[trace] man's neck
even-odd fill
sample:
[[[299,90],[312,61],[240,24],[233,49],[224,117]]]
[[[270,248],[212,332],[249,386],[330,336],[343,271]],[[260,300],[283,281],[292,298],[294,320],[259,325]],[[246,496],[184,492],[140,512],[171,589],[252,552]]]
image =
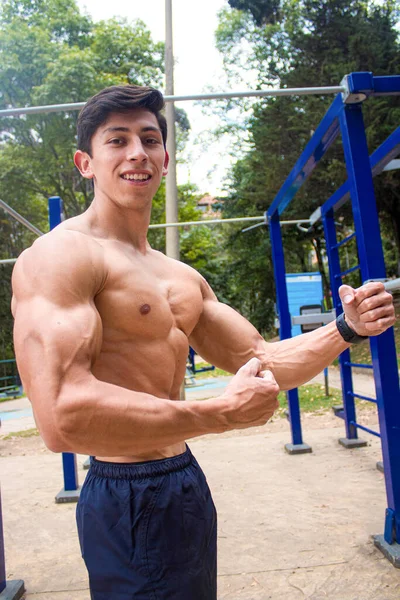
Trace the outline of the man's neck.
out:
[[[85,214],[89,222],[90,227],[96,236],[108,239],[115,239],[121,242],[129,244],[139,251],[145,253],[150,247],[147,241],[147,234],[151,213],[151,207],[138,210],[122,207],[108,198],[104,199],[97,193],[91,205]]]

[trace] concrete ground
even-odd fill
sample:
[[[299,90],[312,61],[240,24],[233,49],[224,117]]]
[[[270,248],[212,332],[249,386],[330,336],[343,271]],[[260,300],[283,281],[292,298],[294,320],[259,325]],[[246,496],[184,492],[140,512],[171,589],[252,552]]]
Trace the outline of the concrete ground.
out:
[[[394,568],[372,544],[371,535],[383,532],[386,503],[384,477],[376,468],[376,461],[381,459],[379,439],[367,436],[369,446],[348,451],[338,444],[338,438],[344,436],[343,422],[329,413],[307,414],[303,417],[304,441],[312,446],[313,454],[289,456],[282,447],[290,441],[289,426],[284,418],[274,419],[264,427],[215,436],[205,436],[191,441],[190,446],[206,473],[219,514],[218,600],[397,600],[400,596],[400,570]],[[0,459],[7,579],[24,579],[26,588],[25,600],[89,600],[87,576],[80,554],[75,526],[75,504],[54,504],[54,498],[62,486],[61,457],[46,450],[39,437],[4,437],[10,433],[34,427],[28,400],[22,399],[1,404]],[[219,380],[187,390],[187,399],[199,399],[220,393],[226,381]],[[362,394],[373,396],[373,380],[367,375],[356,377],[355,390]],[[375,413],[369,409],[361,409],[358,420],[373,428],[377,421]],[[80,483],[87,473],[81,467],[86,457],[78,456]],[[336,373],[330,373],[330,385],[338,385]]]

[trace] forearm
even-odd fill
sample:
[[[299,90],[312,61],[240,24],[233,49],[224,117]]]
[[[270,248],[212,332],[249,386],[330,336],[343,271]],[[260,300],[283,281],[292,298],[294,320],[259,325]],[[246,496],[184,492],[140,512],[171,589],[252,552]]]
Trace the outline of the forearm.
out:
[[[64,386],[57,403],[53,430],[47,442],[45,432],[43,436],[48,446],[55,452],[67,451],[85,454],[105,456],[125,456],[157,449],[208,433],[219,433],[225,430],[226,426],[220,413],[224,401],[216,398],[203,402],[183,402],[157,398],[149,394],[132,391],[115,385],[100,381],[93,377],[83,386]]]
[[[343,339],[337,329],[335,321],[325,326],[311,332],[275,343],[265,343],[263,355],[257,353],[257,357],[263,362],[263,368],[271,370],[278,384],[282,390],[292,389],[310,380],[326,367],[342,352],[350,346]]]

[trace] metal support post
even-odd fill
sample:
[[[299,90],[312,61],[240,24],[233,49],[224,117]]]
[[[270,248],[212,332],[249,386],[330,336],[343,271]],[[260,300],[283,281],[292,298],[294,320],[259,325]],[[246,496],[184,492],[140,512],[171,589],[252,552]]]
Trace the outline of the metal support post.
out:
[[[351,448],[365,446],[367,442],[358,438],[357,429],[352,423],[356,421],[356,417],[351,366],[350,351],[346,350],[339,356],[339,362],[341,374],[341,378],[343,402],[343,416],[345,421],[346,437],[339,439],[339,443],[347,448]],[[341,283],[337,276],[341,271],[341,269],[334,216],[332,208],[323,216],[323,222],[326,241],[326,250],[328,258],[331,288],[332,291],[333,301],[338,316],[343,311],[341,301],[338,291]]]
[[[5,557],[4,546],[3,523],[2,519],[1,496],[0,494],[0,600],[19,600],[25,592],[24,582],[21,580],[6,580]]]
[[[173,101],[166,104],[166,116],[168,132],[167,141],[167,149],[169,156],[168,174],[166,181],[166,222],[178,222],[178,199],[176,175],[176,150],[175,127],[175,106]],[[174,67],[173,44],[172,7],[172,0],[165,0],[165,61],[166,95],[173,95],[174,89]],[[166,255],[179,261],[179,230],[176,228],[168,228],[166,231]]]
[[[287,293],[285,263],[280,223],[277,211],[269,220],[271,243],[276,286],[277,303],[279,315],[280,327],[280,340],[292,337],[291,332],[291,319],[289,311],[288,297]],[[303,443],[298,393],[298,389],[296,388],[286,392],[288,400],[289,416],[292,438],[292,443],[285,446],[286,451],[291,454],[295,454],[311,452],[312,448],[307,444]]]
[[[375,536],[375,543],[396,567],[400,567],[400,440],[399,433],[400,429],[400,394],[398,369],[393,327],[381,335],[370,339],[371,351],[374,370],[377,402],[380,427],[388,507],[386,514],[384,536]],[[376,205],[361,105],[347,106],[340,116],[340,120],[353,212],[359,254],[362,280],[385,279],[385,266]]]
[[[56,496],[55,503],[77,502],[79,498],[80,490],[78,483],[78,476],[76,460],[76,455],[72,453],[63,453],[62,457],[64,486]],[[57,196],[53,196],[48,199],[48,203],[49,225],[51,230],[61,223],[62,219],[63,206],[61,198]]]

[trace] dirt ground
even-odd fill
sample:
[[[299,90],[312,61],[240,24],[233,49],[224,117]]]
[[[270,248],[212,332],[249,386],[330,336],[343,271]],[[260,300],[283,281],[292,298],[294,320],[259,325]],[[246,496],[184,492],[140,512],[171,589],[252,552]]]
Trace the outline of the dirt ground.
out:
[[[368,436],[368,446],[348,451],[338,444],[338,438],[344,436],[343,422],[330,412],[302,415],[304,441],[312,446],[313,453],[293,456],[284,452],[284,444],[290,442],[289,427],[285,418],[276,418],[265,426],[217,436],[209,435],[191,441],[189,445],[206,473],[219,514],[218,559],[218,599],[226,600],[398,600],[400,596],[400,570],[394,568],[374,546],[371,535],[383,533],[386,503],[384,477],[376,468],[376,462],[381,459],[379,439]],[[54,498],[62,486],[61,458],[47,450],[39,437],[5,439],[0,437],[0,460],[7,575],[8,579],[24,579],[26,588],[25,600],[89,600],[86,572],[80,555],[75,526],[75,504],[55,504]],[[362,407],[358,414],[359,421],[376,428],[377,417],[373,409]],[[5,421],[9,432],[33,425],[26,419]],[[80,484],[86,475],[82,465],[86,457],[78,456]]]

